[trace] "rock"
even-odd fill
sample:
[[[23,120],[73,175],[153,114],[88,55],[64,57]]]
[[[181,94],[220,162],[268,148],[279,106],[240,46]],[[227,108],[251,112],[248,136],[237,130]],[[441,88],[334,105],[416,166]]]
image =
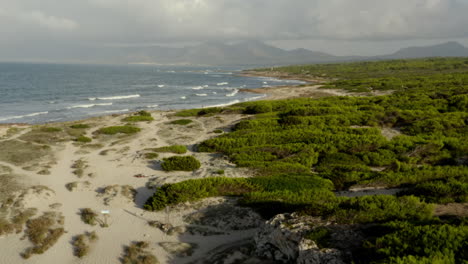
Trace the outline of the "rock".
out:
[[[185,222],[195,225],[202,225],[217,228],[223,230],[246,230],[259,227],[263,221],[261,217],[251,209],[247,208],[239,207],[229,203],[214,205],[200,211],[188,215],[183,218]]]
[[[258,233],[254,237],[256,248],[256,254],[261,257],[265,257],[279,263],[289,263],[294,262],[300,264],[338,264],[345,263],[345,256],[347,252],[341,248],[320,248],[315,241],[305,238],[306,235],[315,229],[319,228],[327,227],[331,234],[330,243],[332,246],[343,244],[347,242],[353,244],[353,240],[360,236],[354,231],[344,232],[346,228],[341,226],[335,226],[323,221],[319,218],[307,216],[299,216],[295,214],[280,214],[265,223]],[[351,235],[356,237],[350,239]],[[344,235],[339,235],[339,233],[344,233]]]

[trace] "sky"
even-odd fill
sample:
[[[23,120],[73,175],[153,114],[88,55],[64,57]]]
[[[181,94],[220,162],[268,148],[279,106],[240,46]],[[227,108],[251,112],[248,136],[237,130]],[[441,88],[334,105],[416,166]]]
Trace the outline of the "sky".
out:
[[[393,52],[403,47],[419,45],[429,45],[455,40],[468,47],[468,0],[263,0],[0,0],[0,60],[25,60],[29,59],[68,56],[72,53],[78,55],[91,47],[164,45],[169,46],[189,45],[212,40],[229,42],[254,39],[263,41],[285,49],[302,48],[326,52],[337,55],[375,55]]]

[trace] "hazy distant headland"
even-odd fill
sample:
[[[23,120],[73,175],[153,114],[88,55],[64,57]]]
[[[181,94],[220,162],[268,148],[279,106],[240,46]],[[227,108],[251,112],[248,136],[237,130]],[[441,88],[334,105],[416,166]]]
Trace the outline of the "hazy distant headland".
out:
[[[64,57],[56,58],[62,61],[89,63],[135,64],[174,65],[261,65],[265,66],[299,64],[307,64],[372,60],[416,58],[433,57],[468,57],[468,49],[457,42],[448,42],[436,45],[402,48],[394,53],[375,56],[337,56],[327,53],[300,48],[291,50],[286,50],[254,40],[230,44],[219,42],[208,42],[196,45],[181,47],[149,46],[141,47],[112,47],[88,48],[77,54],[65,54]]]

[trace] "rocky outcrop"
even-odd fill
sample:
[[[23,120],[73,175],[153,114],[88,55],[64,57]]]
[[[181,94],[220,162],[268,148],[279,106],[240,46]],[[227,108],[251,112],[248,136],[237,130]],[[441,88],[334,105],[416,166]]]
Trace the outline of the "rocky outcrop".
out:
[[[346,263],[352,253],[352,248],[361,244],[362,236],[356,227],[337,225],[324,221],[319,218],[307,216],[299,216],[295,214],[280,214],[268,221],[264,225],[254,238],[256,246],[256,254],[261,257],[266,257],[279,263],[318,264],[337,264]],[[319,245],[321,241],[310,240],[308,235],[319,229],[325,229],[327,233],[327,246]]]

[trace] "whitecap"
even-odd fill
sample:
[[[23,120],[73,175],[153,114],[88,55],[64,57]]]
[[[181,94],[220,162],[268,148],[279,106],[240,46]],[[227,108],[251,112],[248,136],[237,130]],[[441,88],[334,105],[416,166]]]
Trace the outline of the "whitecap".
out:
[[[156,105],[149,105],[145,107],[149,108],[156,108],[160,105],[154,104]]]
[[[133,95],[118,96],[106,97],[99,97],[96,99],[103,100],[119,100],[126,99],[137,98],[141,96],[139,94],[135,94]]]
[[[231,105],[238,103],[240,103],[240,101],[238,100],[234,100],[227,103],[214,105],[207,106],[202,108],[218,107],[223,107]]]
[[[220,82],[222,83],[217,83],[218,86],[222,86],[230,84],[227,82]]]
[[[67,109],[84,108],[89,108],[97,106],[109,106],[113,104],[111,103],[101,103],[99,104],[90,104],[78,105],[67,107]]]
[[[186,98],[186,96],[182,96],[179,98],[185,100]]]
[[[159,88],[161,88],[165,87],[165,85],[158,85]]]
[[[264,94],[263,95],[249,98],[244,99],[244,102],[256,100],[263,98],[264,98],[268,95]]]
[[[50,112],[44,111],[46,112],[38,112],[24,115],[18,116],[14,116],[2,118],[0,118],[0,121],[3,121],[15,119],[19,119],[27,117],[32,117],[40,115],[48,114]]]
[[[206,94],[196,94],[196,96],[201,96],[201,97],[205,96],[209,96]]]
[[[87,99],[90,101],[94,101],[98,99],[94,97],[93,97]]]
[[[232,90],[234,91],[230,93],[225,95],[227,97],[232,97],[236,95],[239,91],[238,89],[230,89],[228,90]]]
[[[104,113],[116,113],[127,112],[130,110],[128,109],[123,109],[119,110],[114,110],[104,111]]]
[[[195,86],[197,87],[193,87],[192,90],[201,90],[205,88],[202,86]]]

